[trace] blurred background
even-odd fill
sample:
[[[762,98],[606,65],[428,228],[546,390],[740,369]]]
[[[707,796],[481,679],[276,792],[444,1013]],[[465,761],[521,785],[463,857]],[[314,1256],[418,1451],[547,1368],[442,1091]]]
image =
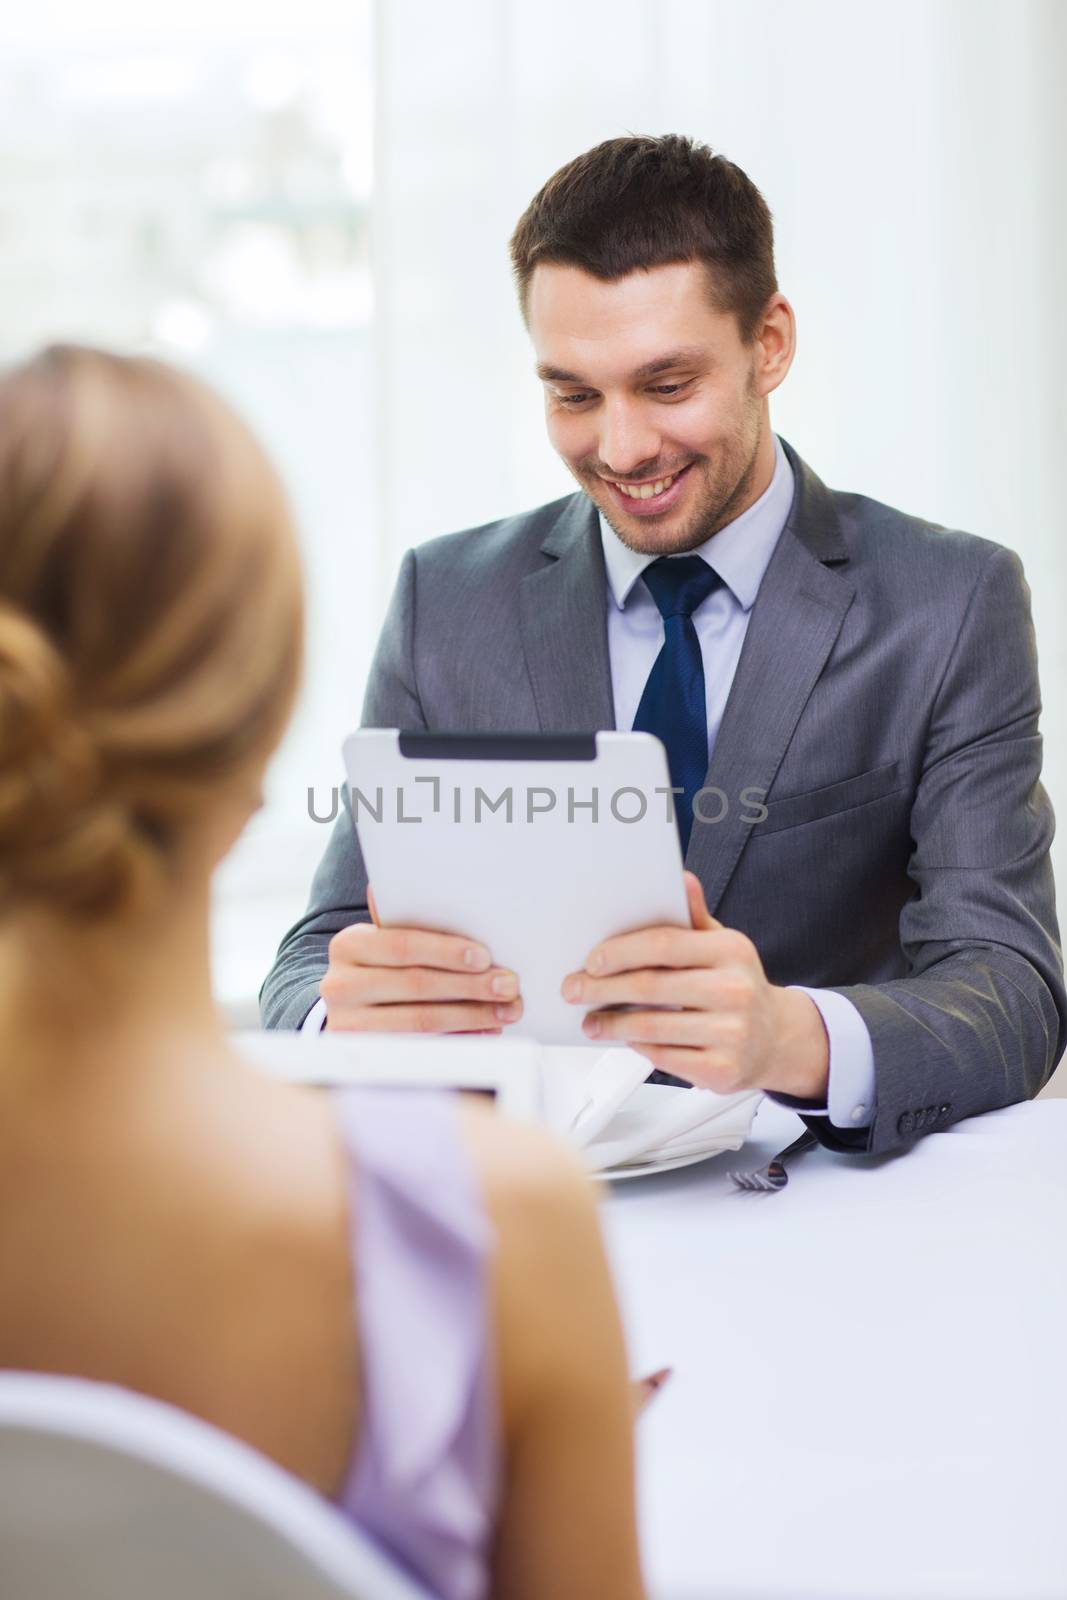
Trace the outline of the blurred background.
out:
[[[40,0],[4,21],[0,43],[0,360],[59,337],[160,354],[203,373],[241,406],[280,465],[297,512],[309,578],[311,622],[307,681],[297,716],[270,774],[266,803],[216,880],[214,949],[217,994],[234,1020],[254,1021],[256,993],[282,932],[299,913],[329,829],[308,814],[328,815],[343,735],[356,725],[373,644],[402,551],[421,540],[538,504],[573,487],[545,441],[539,391],[508,276],[507,237],[534,190],[565,160],[601,139],[629,131],[695,134],[739,163],[762,189],[776,218],[779,282],[798,312],[799,359],[771,407],[774,423],[825,480],[1016,548],[1032,586],[1044,690],[1047,787],[1067,816],[1067,424],[1061,376],[1067,365],[1067,277],[1066,7],[1061,0],[515,0],[154,0]]]

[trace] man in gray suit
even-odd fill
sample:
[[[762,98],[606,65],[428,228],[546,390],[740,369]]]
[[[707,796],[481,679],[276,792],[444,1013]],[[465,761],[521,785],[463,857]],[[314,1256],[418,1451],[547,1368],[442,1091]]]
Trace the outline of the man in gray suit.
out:
[[[582,492],[532,512],[432,542],[406,555],[369,680],[363,724],[443,731],[648,729],[667,745],[686,855],[692,931],[658,927],[605,942],[564,985],[565,997],[588,1008],[588,1036],[630,1042],[660,1072],[722,1090],[756,1085],[796,1106],[825,1145],[880,1153],[958,1120],[1035,1094],[1063,1049],[1067,1014],[1049,854],[1054,819],[1040,780],[1039,689],[1028,593],[1017,556],[990,541],[936,527],[859,496],[831,492],[770,428],[768,398],[790,369],[794,317],[775,280],[770,212],[745,173],[695,142],[671,137],[614,139],[569,163],[535,197],[512,237],[513,266],[544,389],[549,436]],[[378,926],[347,807],[315,877],[307,913],[285,937],[260,999],[267,1026],[446,1031],[505,1028],[522,1013],[517,980],[470,940]]]

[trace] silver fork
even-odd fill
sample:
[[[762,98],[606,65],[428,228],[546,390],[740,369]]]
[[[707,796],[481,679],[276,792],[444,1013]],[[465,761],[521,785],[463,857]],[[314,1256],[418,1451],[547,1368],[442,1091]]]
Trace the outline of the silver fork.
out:
[[[772,1158],[765,1166],[750,1172],[730,1171],[729,1176],[738,1189],[749,1192],[774,1193],[782,1189],[788,1184],[788,1174],[784,1163],[816,1146],[819,1142],[814,1134],[806,1130],[799,1138]]]

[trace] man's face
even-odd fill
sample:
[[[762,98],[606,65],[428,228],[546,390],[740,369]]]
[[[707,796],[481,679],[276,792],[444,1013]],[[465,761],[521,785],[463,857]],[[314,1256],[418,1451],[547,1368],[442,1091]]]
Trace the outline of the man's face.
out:
[[[766,350],[760,343],[742,344],[735,315],[714,310],[705,269],[698,263],[680,263],[637,272],[607,283],[569,265],[537,265],[529,287],[527,315],[545,393],[547,429],[553,447],[626,545],[639,552],[658,555],[695,549],[753,501],[758,455],[767,460],[766,394],[780,381],[785,369],[768,381]]]

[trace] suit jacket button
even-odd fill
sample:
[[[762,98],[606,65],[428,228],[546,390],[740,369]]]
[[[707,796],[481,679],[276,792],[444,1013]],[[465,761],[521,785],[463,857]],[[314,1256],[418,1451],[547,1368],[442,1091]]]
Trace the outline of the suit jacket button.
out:
[[[952,1109],[951,1104],[946,1102],[940,1105],[938,1109],[939,1116],[943,1117],[949,1115]]]
[[[914,1131],[915,1119],[913,1112],[904,1112],[898,1119],[897,1127],[898,1133],[905,1136]]]

